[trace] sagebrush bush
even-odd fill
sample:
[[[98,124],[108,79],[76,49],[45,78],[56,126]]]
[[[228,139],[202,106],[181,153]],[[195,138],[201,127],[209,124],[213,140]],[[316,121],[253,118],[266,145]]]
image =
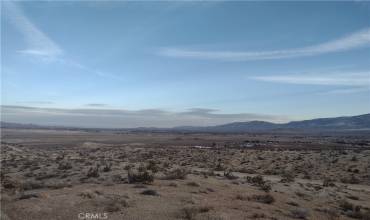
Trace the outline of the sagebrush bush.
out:
[[[128,183],[132,184],[133,183],[146,183],[144,184],[150,183],[154,181],[154,176],[146,170],[142,170],[137,172],[133,171],[131,170],[132,169],[128,170]]]

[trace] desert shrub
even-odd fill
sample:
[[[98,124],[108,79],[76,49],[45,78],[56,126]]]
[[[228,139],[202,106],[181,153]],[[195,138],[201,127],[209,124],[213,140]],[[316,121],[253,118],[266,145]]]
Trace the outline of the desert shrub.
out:
[[[121,183],[125,180],[121,175],[117,174],[113,175],[111,177],[112,182],[117,183]]]
[[[365,220],[370,220],[370,210],[365,211],[367,212],[362,212],[362,219]]]
[[[88,171],[86,176],[89,178],[92,177],[99,177],[99,166],[95,166],[97,167],[90,167]]]
[[[155,161],[153,160],[149,160],[147,165],[146,168],[147,169],[153,172],[153,173],[157,173],[159,171],[159,167]]]
[[[178,185],[176,183],[172,182],[168,184],[168,186],[173,187],[177,187]]]
[[[45,186],[42,182],[38,181],[34,181],[30,180],[28,181],[22,182],[20,186],[21,189],[24,190],[30,190],[44,188]]]
[[[342,183],[351,184],[358,184],[360,183],[360,179],[359,179],[353,175],[352,174],[350,178],[342,178],[341,181]]]
[[[1,181],[1,185],[6,189],[13,189],[19,187],[19,186],[21,183],[17,181],[11,179],[6,176],[5,177],[2,173]]]
[[[219,162],[218,162],[214,169],[216,171],[223,171],[224,169],[223,165]]]
[[[209,206],[202,206],[198,207],[194,206],[190,206],[188,207],[183,207],[185,208],[181,209],[180,214],[181,215],[180,217],[188,220],[192,220],[195,219],[196,215],[200,213],[204,213],[208,212],[213,208]]]
[[[268,204],[272,204],[275,200],[273,196],[269,194],[265,194],[263,195],[255,195],[248,197],[248,200],[254,201],[256,202]]]
[[[73,186],[72,185],[68,183],[62,182],[50,182],[52,183],[48,183],[46,186],[47,188],[54,189],[59,189],[69,187]]]
[[[253,185],[260,185],[265,183],[265,182],[262,176],[260,175],[256,175],[258,176],[252,176],[254,177],[247,176],[246,179],[247,182],[252,184]]]
[[[53,173],[38,173],[35,177],[36,180],[41,180],[48,179],[52,178],[57,177],[57,174]]]
[[[110,172],[111,171],[112,163],[106,163],[103,168],[102,171],[105,172]]]
[[[354,205],[346,200],[342,200],[339,202],[339,206],[343,211],[347,211],[352,210],[354,209]]]
[[[283,183],[294,182],[294,175],[290,172],[285,172],[281,175],[282,179],[280,181]]]
[[[244,167],[242,167],[237,170],[237,171],[241,173],[254,174],[257,172],[255,170]]]
[[[252,219],[257,219],[264,218],[267,216],[263,213],[254,213],[249,217]]]
[[[270,192],[272,187],[271,186],[270,184],[266,183],[265,183],[261,185],[260,184],[259,188],[264,191],[266,192]]]
[[[112,201],[111,201],[105,205],[104,210],[104,211],[109,212],[118,212],[120,210],[120,206],[116,203]]]
[[[339,206],[344,212],[346,216],[357,219],[370,219],[370,212],[368,211],[363,211],[361,210],[361,206],[358,206],[351,203],[346,200],[342,200],[340,201],[339,202]]]
[[[359,200],[359,197],[351,195],[347,195],[346,197],[352,200]]]
[[[330,209],[324,208],[326,209],[318,210],[323,212],[325,213],[328,220],[338,220],[340,216],[336,210],[331,208]]]
[[[58,168],[60,170],[67,170],[72,169],[72,165],[69,163],[63,162],[65,163],[59,163]]]
[[[185,179],[188,173],[188,171],[186,169],[182,168],[177,168],[172,170],[171,170],[167,172],[166,173],[165,177],[162,179],[170,180],[181,179]]]
[[[104,198],[100,205],[101,205],[104,207],[104,211],[109,212],[116,212],[120,211],[122,207],[127,207],[129,206],[127,201],[125,199],[118,196],[110,197],[112,196],[108,196]]]
[[[287,201],[287,204],[293,206],[298,207],[299,205],[299,204],[293,201],[289,201],[288,203]]]
[[[146,184],[150,183],[154,181],[154,176],[146,170],[142,170],[142,171],[135,172],[131,170],[128,170],[128,181],[130,184],[133,183],[144,183]]]
[[[187,185],[190,186],[194,187],[198,187],[201,185],[196,182],[192,181],[193,182],[188,182]]]
[[[303,219],[307,219],[309,215],[309,210],[304,208],[296,208],[298,209],[291,210],[291,216],[294,218]]]
[[[243,201],[248,200],[248,197],[247,197],[243,195],[238,194],[235,198],[238,200],[242,200]]]
[[[154,190],[150,189],[148,189],[141,192],[142,195],[159,196],[158,192]]]
[[[32,193],[26,194],[22,192],[19,196],[18,199],[21,200],[33,198],[37,198],[40,196],[37,194]]]
[[[124,170],[128,170],[127,171],[134,167],[132,164],[128,164],[124,166]]]
[[[269,192],[271,189],[271,185],[266,181],[265,181],[261,175],[256,175],[258,176],[250,177],[248,176],[246,179],[247,182],[253,185],[258,187],[262,190],[266,192]]]
[[[332,179],[328,178],[325,178],[323,181],[323,186],[326,187],[334,187],[335,185]]]
[[[90,190],[86,190],[78,194],[80,196],[85,199],[90,199],[95,198],[97,194],[94,192]]]
[[[147,186],[143,184],[136,184],[132,187],[135,188],[147,188]]]
[[[224,177],[226,177],[226,178],[231,180],[236,179],[240,178],[239,177],[234,175],[233,174],[231,170],[226,170],[228,171],[224,171]]]

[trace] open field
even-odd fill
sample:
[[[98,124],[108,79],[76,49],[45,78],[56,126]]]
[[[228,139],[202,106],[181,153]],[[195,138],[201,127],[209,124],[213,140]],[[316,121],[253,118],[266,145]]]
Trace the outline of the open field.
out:
[[[2,219],[20,220],[29,219],[193,219],[318,219],[370,219],[370,134],[366,133],[351,134],[347,133],[318,135],[312,134],[200,134],[95,132],[25,129],[2,129],[1,161],[1,209]]]

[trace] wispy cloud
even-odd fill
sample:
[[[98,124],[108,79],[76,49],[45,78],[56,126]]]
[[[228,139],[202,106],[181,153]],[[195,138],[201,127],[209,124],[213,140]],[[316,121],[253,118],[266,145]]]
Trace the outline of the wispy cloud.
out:
[[[194,50],[190,50],[178,48],[161,48],[158,52],[159,55],[170,57],[181,58],[203,59],[210,60],[233,61],[267,60],[272,59],[279,59],[301,57],[319,55],[328,53],[339,52],[370,46],[370,28],[369,28],[353,33],[338,39],[323,43],[306,47],[280,50],[262,51],[216,51]]]
[[[341,73],[321,74],[317,74],[283,75],[261,76],[253,76],[248,78],[255,80],[270,82],[291,84],[312,85],[321,85],[344,86],[354,86],[359,87],[370,86],[370,72],[356,72],[352,73]]]
[[[234,114],[218,113],[213,109],[205,109],[199,108],[195,109],[191,109],[181,112],[168,111],[159,109],[147,109],[135,110],[113,109],[92,108],[78,109],[46,108],[23,106],[16,106],[2,105],[0,107],[2,114],[2,120],[9,122],[26,123],[32,123],[46,125],[61,125],[70,126],[93,127],[116,127],[116,128],[149,126],[162,127],[184,126],[188,125],[197,126],[202,126],[222,124],[232,122],[243,121],[260,120],[276,122],[284,122],[289,121],[289,118],[282,116],[247,113],[240,113]]]
[[[15,2],[9,1],[3,1],[2,3],[5,9],[5,13],[10,22],[12,22],[17,29],[24,37],[27,44],[27,48],[19,51],[18,52],[25,54],[41,57],[47,59],[54,59],[59,56],[63,54],[63,50],[51,39],[44,33],[34,24],[31,21],[23,12],[21,8]]]
[[[108,105],[101,103],[88,103],[90,104],[86,104],[85,106],[92,107],[105,107]]]
[[[63,49],[29,19],[18,5],[18,3],[10,1],[2,1],[5,8],[5,13],[10,22],[11,22],[22,35],[24,37],[26,44],[26,48],[18,51],[19,53],[30,56],[39,58],[44,61],[49,61],[57,63],[82,70],[90,73],[96,76],[116,80],[122,80],[122,78],[113,74],[108,73],[91,68],[85,65],[73,60],[66,57]]]
[[[24,104],[29,104],[34,105],[32,104],[39,105],[49,105],[54,104],[54,102],[48,101],[29,101],[25,102],[19,102],[17,103]]]
[[[61,58],[60,58],[56,60],[58,63],[65,65],[82,70],[99,77],[109,79],[122,81],[123,79],[123,78],[114,74],[109,73],[94,69],[87,66],[78,62],[72,60]]]
[[[368,87],[351,88],[335,89],[333,89],[326,92],[320,93],[323,94],[335,94],[333,95],[339,94],[337,95],[343,94],[347,94],[360,93],[367,92],[369,94],[370,90],[370,86]]]

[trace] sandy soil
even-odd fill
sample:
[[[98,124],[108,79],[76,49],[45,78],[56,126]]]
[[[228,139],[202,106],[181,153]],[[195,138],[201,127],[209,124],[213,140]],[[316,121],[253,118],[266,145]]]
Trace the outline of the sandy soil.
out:
[[[25,130],[10,129],[2,131],[1,162],[1,219],[37,219],[206,219],[370,219],[370,135],[351,136],[343,135],[323,136],[317,135],[277,134],[243,134],[227,135],[205,134],[129,134],[102,132],[58,131]]]

